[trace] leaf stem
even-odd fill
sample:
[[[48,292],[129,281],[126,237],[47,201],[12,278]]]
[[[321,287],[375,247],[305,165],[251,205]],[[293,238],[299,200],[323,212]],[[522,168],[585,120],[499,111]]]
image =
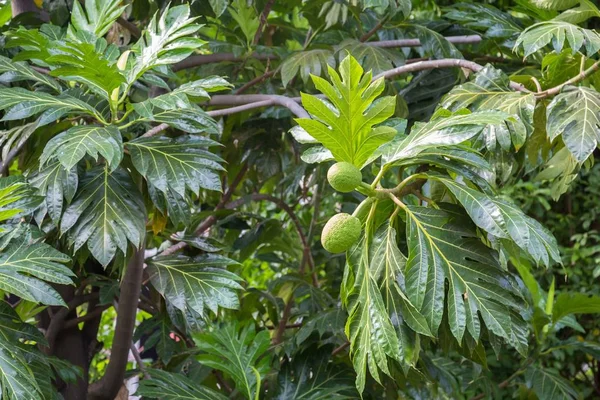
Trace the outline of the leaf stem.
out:
[[[375,189],[377,185],[381,180],[390,167],[389,165],[382,165],[379,172],[375,178],[371,185],[371,188]]]

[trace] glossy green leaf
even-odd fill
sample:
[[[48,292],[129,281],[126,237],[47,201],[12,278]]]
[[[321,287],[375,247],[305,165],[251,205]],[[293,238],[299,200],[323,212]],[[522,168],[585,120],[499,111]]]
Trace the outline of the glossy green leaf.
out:
[[[572,8],[563,12],[556,17],[556,20],[564,21],[573,24],[579,24],[591,18],[600,17],[600,11],[596,5],[592,1],[588,0],[579,0],[579,6],[575,8]]]
[[[556,371],[548,368],[542,368],[535,366],[531,366],[526,370],[525,377],[527,382],[527,386],[533,390],[533,391],[539,399],[550,400],[570,400],[579,398],[577,391],[573,386],[571,382],[564,378]]]
[[[585,29],[573,24],[567,22],[556,20],[550,20],[535,24],[525,29],[517,39],[515,43],[515,49],[519,47],[523,48],[525,57],[529,56],[551,43],[555,52],[560,53],[565,45],[565,39],[573,54],[584,48],[588,56],[594,55],[600,48],[600,34],[593,30]]]
[[[4,83],[25,81],[30,80],[46,86],[58,92],[61,92],[61,86],[51,77],[34,70],[25,63],[21,62],[15,62],[8,58],[0,56],[0,82]]]
[[[329,101],[324,101],[313,95],[302,93],[302,102],[307,111],[312,115],[314,119],[296,119],[300,126],[332,152],[336,160],[349,162],[361,168],[379,146],[387,142],[393,138],[396,132],[393,128],[385,126],[374,126],[384,121],[393,114],[395,106],[394,98],[390,96],[375,100],[384,90],[383,77],[371,83],[371,72],[363,73],[363,69],[352,56],[348,56],[340,64],[340,76],[333,68],[329,68],[329,75],[332,81],[333,85],[321,78],[313,76],[313,81],[318,90],[325,94]]]
[[[142,396],[149,399],[172,400],[226,400],[228,397],[214,390],[198,384],[196,382],[181,374],[164,371],[156,369],[151,369],[147,372],[152,379],[145,379],[141,381],[134,395]]]
[[[411,302],[405,294],[405,282],[404,271],[406,264],[406,256],[400,252],[397,243],[396,232],[391,223],[382,225],[375,234],[373,240],[370,269],[374,279],[379,282],[385,305],[397,330],[403,330],[401,322],[402,318],[414,332],[427,336],[433,336],[426,320]],[[403,334],[399,333],[399,339]]]
[[[26,300],[37,302],[48,305],[66,305],[60,295],[49,285],[43,282],[44,281],[65,285],[73,284],[71,277],[75,276],[73,272],[62,264],[69,262],[70,258],[44,243],[30,244],[23,242],[9,246],[0,253],[0,289],[7,293],[14,294]]]
[[[69,129],[52,138],[46,145],[39,163],[44,164],[54,159],[58,160],[66,170],[71,170],[86,154],[92,157],[97,161],[99,154],[104,158],[112,170],[116,169],[120,163],[123,156],[123,146],[121,134],[117,128],[113,126],[81,125]]]
[[[127,147],[130,151],[133,164],[138,171],[142,175],[157,188],[165,193],[168,187],[173,190],[181,196],[185,196],[186,188],[198,195],[200,188],[221,191],[221,184],[219,172],[225,170],[220,164],[223,160],[209,151],[208,147],[217,145],[218,143],[206,138],[195,136],[184,136],[174,139],[156,136],[149,138],[139,138],[127,143]]]
[[[90,105],[72,96],[63,93],[57,96],[52,95],[44,92],[34,92],[19,88],[8,88],[0,90],[0,110],[6,110],[3,120],[21,120],[41,113],[39,120],[39,126],[43,126],[60,118],[67,113],[84,114],[90,115],[95,117],[98,112]]]
[[[114,89],[118,88],[121,84],[125,82],[125,77],[118,68],[116,64],[117,59],[108,59],[105,54],[118,49],[113,44],[107,48],[106,40],[99,40],[95,43],[85,43],[65,42],[52,48],[51,55],[45,61],[59,67],[52,70],[50,74],[67,81],[73,81],[85,84],[93,91],[104,99],[109,100]]]
[[[508,114],[498,111],[480,111],[469,114],[462,114],[436,118],[427,123],[416,123],[413,127],[410,134],[406,138],[394,140],[393,145],[386,147],[383,156],[383,163],[389,164],[399,160],[416,156],[425,149],[458,144],[463,142],[481,133],[487,125],[494,125],[501,124],[505,121],[510,118]]]
[[[286,364],[279,376],[278,391],[275,400],[286,400],[290,399],[301,400],[329,400],[354,399],[358,397],[353,385],[352,372],[340,365],[329,364],[329,354],[319,349],[308,349],[301,354],[295,355],[290,363]]]
[[[363,235],[358,242],[347,253],[347,263],[342,286],[342,300],[348,310],[348,318],[345,330],[350,343],[350,353],[356,374],[356,387],[361,394],[364,390],[367,377],[367,367],[372,377],[377,381],[381,383],[380,370],[387,375],[391,375],[388,365],[388,357],[399,362],[404,360],[401,344],[391,320],[378,284],[371,273],[370,264],[370,257],[372,245],[369,238]]]
[[[79,2],[74,2],[71,17],[72,28],[78,31],[85,31],[93,34],[98,37],[100,37],[107,33],[110,28],[117,18],[122,14],[126,7],[125,5],[121,6],[120,0],[86,0],[84,4],[85,10]]]
[[[461,2],[453,5],[443,16],[454,21],[465,27],[477,30],[483,30],[485,34],[484,38],[512,38],[519,34],[523,28],[519,20],[514,17],[508,12],[504,12],[493,6],[488,4],[468,3]]]
[[[562,292],[556,297],[552,312],[552,320],[554,324],[566,316],[573,314],[585,314],[600,313],[600,296],[582,293],[566,293]]]
[[[403,65],[405,61],[404,53],[374,46],[352,39],[346,39],[334,48],[339,58],[346,57],[347,54],[351,54],[361,65],[365,70],[370,71],[375,75],[399,66]]]
[[[530,0],[534,5],[542,9],[555,10],[564,10],[574,6],[578,4],[580,0]]]
[[[240,284],[241,278],[223,268],[223,267],[237,263],[227,258],[212,254],[206,254],[193,258],[182,256],[176,256],[156,257],[148,262],[147,271],[153,285],[172,305],[183,311],[189,308],[202,316],[207,309],[217,314],[219,307],[231,309],[239,308],[239,303],[237,290],[243,289]]]
[[[194,23],[196,17],[190,17],[189,4],[172,7],[167,6],[160,16],[154,15],[151,20],[143,36],[132,49],[135,55],[135,61],[129,72],[128,82],[132,82],[138,78],[145,72],[158,66],[176,63],[186,58],[205,43],[202,39],[190,37],[199,30],[201,26]]]
[[[567,148],[579,163],[583,163],[592,153],[597,146],[600,135],[600,94],[591,88],[567,86],[560,94],[555,97],[548,107],[546,127],[549,139],[553,140],[560,135]]]
[[[240,28],[246,39],[246,43],[249,45],[253,41],[254,37],[260,26],[260,22],[256,12],[252,4],[250,4],[242,0],[234,0],[228,9],[231,16],[236,21],[236,26]]]
[[[36,195],[35,191],[19,176],[11,176],[9,177],[0,178],[0,221],[3,221],[21,216],[30,214],[39,207],[44,198]]]
[[[478,239],[474,230],[464,223],[465,216],[448,211],[438,210],[415,206],[406,206],[408,256],[406,271],[406,288],[408,296],[426,318],[432,331],[436,333],[441,322],[445,307],[446,297],[448,321],[453,336],[460,342],[466,329],[473,338],[478,340],[481,334],[480,315],[488,330],[512,343],[514,339],[512,330],[511,309],[517,317],[523,305],[511,276],[500,267],[497,256]],[[448,285],[448,296],[444,296],[446,281]]]
[[[315,49],[294,53],[285,59],[281,65],[281,77],[284,88],[299,72],[303,82],[307,82],[310,76],[310,75],[321,76],[322,72],[327,70],[328,66],[335,66],[335,59],[332,52],[330,50],[320,49]]]
[[[107,266],[114,257],[118,249],[125,254],[130,241],[136,248],[140,246],[145,234],[146,216],[146,211],[139,192],[126,171],[119,169],[111,172],[107,166],[99,166],[88,171],[82,178],[76,195],[73,201],[65,211],[61,221],[61,233],[69,233],[70,241],[76,251],[86,243],[91,253],[103,266]]]
[[[256,333],[253,325],[242,327],[232,324],[194,336],[197,347],[205,353],[195,357],[200,363],[209,367],[223,372],[234,380],[237,391],[245,398],[250,400],[257,397],[256,393],[261,391],[260,385],[263,378],[269,370],[270,358],[266,355],[270,344],[270,334],[265,330]]]
[[[0,392],[9,400],[25,399],[40,400],[45,399],[36,378],[29,355],[37,352],[34,346],[23,344],[21,340],[36,340],[43,344],[44,338],[34,326],[22,322],[13,309],[3,301],[0,305]],[[49,372],[46,368],[45,372]]]
[[[48,213],[54,223],[58,224],[62,214],[65,199],[69,202],[72,200],[76,192],[78,184],[78,176],[75,168],[69,170],[65,169],[59,161],[55,161],[45,165],[33,176],[29,180],[32,186],[38,188],[40,195],[45,196],[45,205]]]
[[[515,117],[515,120],[508,120],[498,125],[489,125],[483,130],[484,141],[488,150],[493,151],[497,141],[504,151],[509,151],[511,142],[517,151],[524,144],[525,140],[533,131],[533,117],[535,105],[535,95],[515,91],[510,88],[510,80],[503,72],[488,65],[476,74],[474,80],[456,87],[446,96],[442,102],[443,107],[453,111],[468,108],[473,111],[494,110],[502,111]]]

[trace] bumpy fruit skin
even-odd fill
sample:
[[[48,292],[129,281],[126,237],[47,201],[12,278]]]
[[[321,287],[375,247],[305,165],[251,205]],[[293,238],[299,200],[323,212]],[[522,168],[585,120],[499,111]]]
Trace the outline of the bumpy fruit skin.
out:
[[[347,193],[353,191],[362,181],[362,173],[357,167],[350,163],[346,162],[339,162],[330,167],[327,174],[327,178],[331,186],[338,192]]]
[[[342,253],[349,249],[359,238],[361,231],[361,223],[359,219],[351,215],[345,213],[341,213],[332,217],[326,224],[322,232],[321,241],[324,248],[331,253]]]

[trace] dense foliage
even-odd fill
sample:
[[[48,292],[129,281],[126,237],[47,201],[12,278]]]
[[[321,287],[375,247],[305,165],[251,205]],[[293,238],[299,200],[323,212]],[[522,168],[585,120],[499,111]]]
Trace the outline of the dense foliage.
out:
[[[600,395],[600,296],[599,169],[593,166],[600,137],[600,48],[600,10],[589,0],[527,0],[475,2],[388,0],[211,0],[207,1],[115,0],[55,1],[0,0],[0,291],[0,397],[11,399],[111,399],[135,396],[151,399],[445,399],[592,399]]]

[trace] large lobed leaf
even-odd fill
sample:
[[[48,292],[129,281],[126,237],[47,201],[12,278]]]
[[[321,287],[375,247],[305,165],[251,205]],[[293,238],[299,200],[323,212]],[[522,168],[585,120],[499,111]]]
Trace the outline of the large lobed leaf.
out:
[[[315,49],[294,53],[286,58],[281,65],[281,77],[284,88],[299,72],[303,81],[307,82],[310,75],[321,76],[322,71],[326,70],[328,66],[335,66],[335,59],[332,52],[330,50],[320,49]]]
[[[313,81],[317,89],[326,95],[328,101],[322,100],[315,96],[302,93],[302,102],[307,111],[312,115],[313,119],[304,118],[295,120],[313,137],[329,149],[337,161],[345,161],[362,168],[379,146],[391,140],[394,136],[396,131],[391,127],[383,126],[373,127],[387,119],[393,114],[395,107],[395,97],[387,96],[374,101],[384,91],[384,84],[383,77],[371,82],[371,72],[365,73],[357,60],[351,56],[347,56],[340,64],[340,75],[329,66],[329,75],[333,84],[313,75]]]
[[[481,192],[447,177],[439,176],[431,176],[436,180],[443,183],[465,209],[468,215],[477,226],[498,238],[512,241],[537,263],[548,267],[555,263],[562,263],[558,249],[558,245],[553,235],[537,221],[526,215],[516,206],[502,199]]]
[[[409,298],[425,317],[432,331],[437,332],[446,309],[450,331],[460,344],[466,332],[478,342],[481,334],[481,318],[489,331],[504,339],[522,352],[527,348],[527,341],[519,341],[518,336],[513,330],[515,326],[524,325],[519,313],[524,307],[515,281],[507,272],[502,269],[495,254],[478,239],[475,231],[464,223],[465,215],[447,210],[438,210],[417,206],[406,206],[408,256],[406,270],[406,290]],[[448,292],[446,296],[446,282],[448,287]]]
[[[568,86],[560,94],[556,96],[548,107],[546,127],[549,139],[553,140],[560,135],[567,148],[579,163],[583,163],[592,153],[597,146],[600,136],[600,94],[592,88]]]
[[[135,394],[149,399],[172,400],[226,400],[228,397],[214,390],[198,384],[192,380],[181,374],[172,373],[156,369],[152,369],[147,372],[152,379],[145,379],[141,381]]]
[[[121,134],[117,128],[113,126],[82,125],[71,128],[52,138],[46,145],[40,159],[42,165],[46,163],[50,160],[57,159],[66,170],[71,170],[87,154],[91,156],[97,161],[99,153],[104,158],[112,170],[118,167],[123,156],[123,146]]]
[[[196,17],[190,17],[190,9],[188,4],[174,7],[167,6],[160,17],[154,14],[144,34],[132,49],[136,56],[135,61],[129,71],[128,81],[132,82],[138,78],[145,72],[158,66],[172,64],[180,61],[192,54],[192,52],[202,46],[205,42],[198,38],[190,37],[200,29],[201,25],[195,24]]]
[[[100,37],[107,33],[110,28],[117,18],[122,14],[126,7],[126,5],[121,6],[121,1],[117,0],[86,0],[84,4],[85,10],[78,1],[73,3],[73,7],[71,15],[71,29],[78,31],[84,31]]]
[[[9,245],[0,255],[0,289],[7,293],[13,294],[27,300],[48,305],[66,305],[57,291],[43,281],[64,285],[73,284],[72,277],[76,275],[63,264],[69,262],[70,258],[48,245],[42,243],[32,244],[22,241],[21,243]]]
[[[354,399],[358,396],[352,383],[352,372],[340,365],[329,364],[329,352],[309,348],[302,353],[294,355],[293,359],[285,365],[279,376],[279,385],[276,400],[286,400],[290,399],[301,400],[329,400]]]
[[[535,105],[535,95],[515,91],[510,88],[510,80],[503,72],[488,65],[476,74],[474,80],[454,88],[443,100],[441,104],[444,108],[454,111],[469,107],[472,111],[495,110],[502,111],[514,116],[514,120],[509,120],[497,125],[487,125],[483,132],[484,141],[487,149],[491,151],[496,149],[496,140],[504,151],[508,151],[512,142],[517,151],[524,144],[525,140],[533,131],[533,117]]]
[[[515,49],[522,46],[524,51],[524,56],[527,57],[551,43],[554,49],[558,54],[562,51],[566,40],[573,54],[584,47],[588,56],[594,55],[600,48],[600,34],[593,30],[583,28],[565,21],[555,20],[550,20],[535,24],[525,29],[517,39],[515,43]]]
[[[398,137],[388,144],[382,147],[380,151],[383,153],[382,160],[385,165],[401,160],[413,157],[425,150],[431,148],[454,145],[464,142],[482,132],[486,126],[502,124],[512,118],[507,114],[500,111],[480,111],[468,114],[451,115],[447,110],[442,109],[437,112],[428,123],[416,123],[407,137]]]
[[[166,193],[169,188],[181,196],[185,196],[186,188],[197,194],[201,188],[220,191],[221,187],[219,172],[225,169],[219,164],[224,160],[207,150],[208,147],[218,145],[218,143],[206,138],[188,135],[174,139],[163,137],[139,138],[127,143],[127,147],[131,153],[132,161],[136,169],[153,185],[158,189]]]
[[[3,120],[21,120],[41,113],[39,120],[39,126],[53,122],[67,113],[84,114],[90,115],[95,117],[99,113],[91,105],[77,98],[64,93],[56,96],[43,92],[34,92],[19,88],[7,88],[0,91],[0,110],[6,110]]]
[[[217,313],[219,307],[231,309],[238,308],[239,304],[237,290],[243,289],[239,283],[241,279],[235,274],[223,268],[237,262],[221,256],[212,254],[206,254],[192,258],[183,255],[175,256],[156,257],[148,262],[147,272],[154,287],[174,306],[183,311],[189,309],[201,315],[207,310]]]
[[[209,367],[223,372],[234,380],[237,390],[247,399],[256,399],[261,391],[261,381],[269,370],[270,358],[266,355],[270,344],[270,336],[268,331],[264,330],[256,333],[253,325],[239,327],[233,323],[210,332],[199,334],[194,337],[197,347],[205,353],[195,356],[199,362]]]
[[[146,213],[140,194],[127,172],[119,168],[113,171],[106,166],[98,166],[88,171],[81,180],[79,189],[73,201],[64,213],[61,222],[61,233],[69,232],[70,240],[76,251],[86,243],[92,255],[104,266],[108,265],[115,255],[118,249],[126,254],[129,240],[136,247],[140,246],[145,235]]]

